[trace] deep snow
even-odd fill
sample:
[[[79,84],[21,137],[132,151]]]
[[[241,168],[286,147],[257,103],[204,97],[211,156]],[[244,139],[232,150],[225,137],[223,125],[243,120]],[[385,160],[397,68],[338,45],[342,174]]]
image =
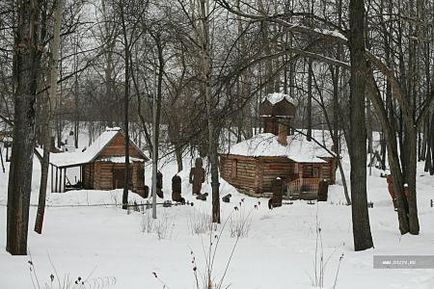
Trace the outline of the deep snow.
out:
[[[359,252],[353,252],[351,208],[344,205],[343,191],[338,174],[338,184],[330,187],[328,202],[310,205],[305,201],[297,201],[269,211],[265,199],[252,198],[239,194],[225,181],[221,179],[221,196],[232,193],[231,203],[221,203],[223,222],[231,218],[225,226],[221,225],[212,234],[212,239],[224,227],[218,246],[213,276],[219,281],[236,238],[231,237],[231,231],[239,220],[247,220],[248,236],[240,238],[223,284],[235,288],[262,288],[266,289],[295,288],[313,288],[316,230],[318,221],[320,227],[324,257],[329,258],[326,266],[324,288],[332,288],[339,259],[343,253],[336,288],[382,288],[434,288],[434,269],[373,269],[373,255],[399,254],[434,255],[434,208],[430,208],[430,199],[434,199],[434,178],[423,172],[420,166],[418,178],[418,199],[421,234],[417,236],[399,234],[396,216],[388,193],[385,179],[380,177],[380,172],[375,169],[369,179],[369,199],[375,206],[369,210],[371,226],[375,249]],[[42,288],[45,282],[50,283],[50,275],[69,276],[72,281],[79,276],[85,278],[90,275],[84,288],[163,288],[162,280],[168,288],[195,288],[195,283],[191,251],[196,258],[198,270],[202,274],[205,269],[204,257],[208,247],[209,233],[193,233],[194,229],[205,228],[199,225],[211,214],[211,199],[203,202],[192,199],[188,176],[191,160],[186,156],[184,172],[179,173],[183,179],[183,195],[194,202],[194,206],[158,207],[158,220],[152,222],[149,209],[143,214],[135,212],[128,213],[114,206],[76,207],[54,207],[66,205],[111,204],[121,202],[121,191],[73,191],[62,194],[50,193],[42,236],[32,232],[36,210],[33,206],[30,211],[29,250],[31,256],[13,257],[5,252],[7,174],[0,173],[0,253],[0,288],[28,289],[33,287],[28,261],[30,257]],[[170,180],[176,171],[176,163],[166,159],[163,168],[165,197],[170,199]],[[36,204],[40,169],[35,158],[32,204]],[[146,181],[150,185],[150,162],[147,162]],[[130,193],[130,200],[143,201],[137,196]],[[211,192],[208,180],[202,191]],[[348,160],[344,160],[345,171],[349,174]],[[52,288],[59,288],[56,276]],[[153,272],[160,278],[155,279]]]

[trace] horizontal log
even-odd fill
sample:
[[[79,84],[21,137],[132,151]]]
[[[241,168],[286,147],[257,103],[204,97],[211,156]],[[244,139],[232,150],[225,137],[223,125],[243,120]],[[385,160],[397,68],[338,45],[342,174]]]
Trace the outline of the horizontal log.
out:
[[[220,156],[220,160],[227,161],[235,160],[250,161],[255,162],[256,160],[256,158],[248,156],[237,155],[233,155],[221,154]]]
[[[232,182],[228,182],[232,185],[236,187],[248,189],[255,190],[259,189],[256,187],[251,185],[247,185],[243,183]]]
[[[229,179],[231,179],[244,180],[249,182],[256,179],[256,176],[254,175],[249,175],[251,176],[245,175],[239,175],[235,176],[230,176]]]
[[[232,175],[228,177],[231,179],[235,179],[244,180],[248,182],[252,182],[251,181],[256,179],[257,177],[256,175],[252,174],[238,174],[236,175]]]
[[[246,167],[256,167],[257,163],[255,162],[246,162],[238,160],[230,160],[232,161],[227,161],[221,162],[221,164],[220,165],[224,167],[230,167],[234,166],[234,163],[236,163],[238,168],[239,167],[243,166]]]

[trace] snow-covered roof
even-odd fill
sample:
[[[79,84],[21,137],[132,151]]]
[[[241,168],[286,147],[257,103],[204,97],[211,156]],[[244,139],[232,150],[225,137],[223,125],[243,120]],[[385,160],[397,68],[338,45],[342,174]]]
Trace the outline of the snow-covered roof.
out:
[[[279,93],[275,92],[277,93],[272,93],[267,95],[266,100],[267,100],[273,105],[274,105],[279,102],[285,99],[289,102],[295,105],[295,100],[290,96],[286,94],[282,93]]]
[[[99,161],[105,162],[118,163],[125,163],[125,156],[123,156],[117,157],[113,156],[111,157],[99,159]],[[133,157],[129,157],[129,161],[132,162],[144,162],[144,159],[137,158]]]
[[[287,137],[288,145],[282,145],[277,140],[277,136],[270,133],[264,133],[256,135],[249,139],[232,146],[229,153],[235,155],[258,157],[262,156],[269,157],[275,156],[286,157],[294,161],[302,163],[324,163],[325,161],[319,157],[333,157],[333,155],[329,154],[326,150],[313,141],[307,141],[305,137],[301,135],[291,135]]]
[[[98,155],[113,139],[118,133],[121,133],[121,130],[118,126],[113,128],[107,128],[85,151],[66,152],[58,153],[50,153],[50,163],[58,167],[67,167],[74,166],[91,162],[95,159]]]

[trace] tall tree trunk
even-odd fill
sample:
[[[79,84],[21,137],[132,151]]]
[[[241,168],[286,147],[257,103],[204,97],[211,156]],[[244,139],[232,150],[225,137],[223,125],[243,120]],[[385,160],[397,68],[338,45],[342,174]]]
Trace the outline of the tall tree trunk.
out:
[[[74,87],[74,103],[75,107],[74,126],[74,145],[77,150],[79,143],[79,130],[80,112],[79,107],[80,103],[79,94],[79,84],[78,73],[75,74]],[[74,55],[74,71],[78,71],[78,55]],[[79,45],[78,40],[78,35],[76,35],[75,40],[75,42],[74,53],[77,54]]]
[[[385,109],[378,87],[376,85],[372,72],[368,80],[368,84],[367,88],[371,90],[368,94],[378,117],[381,123],[385,136],[387,147],[387,152],[390,169],[393,179],[393,186],[397,196],[399,229],[402,235],[409,232],[409,224],[407,216],[407,201],[405,197],[402,193],[403,183],[403,176],[400,164],[400,161],[398,153],[398,148],[396,136],[396,129],[392,120],[388,117],[387,104]]]
[[[431,122],[430,122],[428,117],[427,124],[427,128],[425,132],[427,135],[426,154],[425,161],[425,165],[424,169],[425,171],[430,173],[430,175],[434,175],[434,112],[432,113],[431,114]]]
[[[333,140],[333,151],[340,154],[340,134],[339,127],[340,118],[339,116],[341,112],[340,113],[339,102],[339,86],[340,68],[336,66],[337,67],[331,67],[333,87],[333,127],[331,133]]]
[[[215,101],[212,95],[211,86],[211,55],[209,29],[209,4],[208,0],[200,0],[199,7],[200,19],[199,38],[200,48],[203,89],[205,96],[208,131],[208,153],[211,169],[212,204],[212,221],[215,223],[220,223],[220,208],[219,185],[218,156],[218,136],[215,125]]]
[[[273,75],[273,59],[268,57],[265,61],[265,73],[264,77],[265,85],[265,93],[268,94],[275,92],[274,81],[275,77]],[[261,21],[260,26],[261,24],[261,37],[263,46],[264,54],[267,55],[272,55],[272,46],[269,38],[270,28],[270,22],[266,21]],[[258,0],[257,4],[259,10],[261,14],[266,15],[270,12],[268,10],[265,6],[263,0]]]
[[[351,184],[352,216],[354,244],[356,251],[364,250],[373,247],[373,243],[371,234],[367,204],[366,177],[366,144],[365,109],[365,89],[367,70],[367,65],[364,54],[365,54],[365,22],[364,0],[350,0],[349,12],[350,18],[350,29],[349,40],[351,67],[350,92],[350,138]]]
[[[310,58],[308,61],[308,87],[307,106],[307,141],[311,141],[312,137],[312,93],[313,95],[312,88],[312,81],[313,76],[312,61]]]
[[[406,155],[407,153],[405,179],[408,185],[408,190],[406,196],[408,204],[409,232],[414,235],[418,235],[420,228],[418,217],[416,190],[417,161],[417,129],[413,126],[410,128],[406,127],[405,150]]]
[[[430,142],[431,160],[431,166],[429,171],[430,173],[430,175],[434,175],[434,112],[432,112],[431,125],[431,129],[429,138]],[[429,158],[429,155],[428,156]]]
[[[131,77],[133,82],[133,86],[135,90],[136,96],[137,94],[137,114],[139,118],[145,137],[146,141],[147,146],[148,144],[148,149],[150,157],[152,158],[153,148],[153,144],[151,135],[149,132],[147,127],[145,118],[142,111],[142,97],[136,75],[139,74],[132,69],[131,70]],[[132,58],[130,61],[132,62]],[[140,136],[139,139],[140,141]]]
[[[183,148],[181,145],[177,144],[175,144],[175,153],[177,165],[177,172],[181,172],[183,169],[183,160],[182,156]]]
[[[153,175],[152,179],[153,197],[153,212],[152,216],[155,220],[157,218],[156,207],[156,196],[157,173],[159,141],[159,135],[160,121],[161,111],[162,89],[163,76],[164,70],[164,66],[163,49],[161,39],[159,33],[155,34],[151,34],[155,42],[157,47],[158,61],[158,66],[157,85],[154,98],[153,105],[154,117],[153,124],[154,128],[153,133],[154,133],[153,138],[153,152],[152,156],[153,160]],[[154,68],[157,69],[157,67]]]
[[[33,157],[33,153],[35,141],[35,105],[37,86],[37,80],[40,67],[40,59],[38,55],[37,47],[39,47],[38,36],[39,13],[41,8],[39,0],[17,0],[17,29],[14,41],[15,72],[16,88],[14,96],[14,104],[15,110],[13,136],[13,143],[8,188],[7,221],[7,231],[6,250],[13,255],[27,255],[27,243],[30,199],[31,191]]]
[[[38,233],[38,234],[42,234],[43,223],[44,219],[45,211],[46,197],[48,178],[49,164],[49,160],[51,144],[51,138],[49,120],[49,115],[43,116],[43,124],[47,128],[43,128],[41,132],[42,136],[43,154],[41,161],[41,172],[40,183],[37,212],[35,222],[34,231]],[[49,99],[48,95],[45,98],[47,99],[42,101],[47,102],[42,105],[46,107],[40,112],[48,115],[48,105]]]
[[[124,146],[125,158],[125,175],[123,192],[122,199],[122,209],[128,209],[128,201],[129,181],[130,177],[129,164],[129,100],[130,78],[130,47],[128,39],[127,30],[124,12],[123,5],[121,2],[120,5],[121,10],[120,13],[122,24],[122,28],[124,44],[124,58],[125,66],[124,70],[125,74],[124,85],[124,128],[125,136],[124,140],[125,144]]]
[[[407,48],[408,59],[405,59],[403,48],[399,46],[399,64],[401,75],[400,87],[397,87],[396,92],[406,99],[405,103],[400,103],[402,127],[400,153],[403,177],[406,186],[401,190],[404,192],[403,196],[407,202],[407,207],[399,209],[407,211],[410,234],[418,235],[420,229],[417,212],[416,187],[417,161],[417,135],[416,108],[417,104],[415,87],[417,82],[416,78],[418,74],[416,71],[417,66],[417,45],[412,36],[417,33],[418,25],[414,25],[410,20],[408,29],[409,35],[408,50]],[[413,18],[417,18],[413,1],[410,1],[406,12]],[[401,28],[399,41],[402,42],[403,34]]]
[[[45,211],[45,206],[47,189],[50,151],[51,147],[51,130],[54,126],[50,125],[51,122],[50,99],[52,103],[56,103],[57,93],[58,64],[59,60],[60,40],[60,35],[63,6],[63,0],[58,0],[55,12],[53,39],[51,44],[50,67],[50,85],[49,94],[45,96],[45,100],[43,104],[44,108],[42,117],[44,121],[42,129],[43,141],[43,156],[41,164],[41,177],[40,182],[38,206],[35,224],[34,231],[41,234],[42,230]]]

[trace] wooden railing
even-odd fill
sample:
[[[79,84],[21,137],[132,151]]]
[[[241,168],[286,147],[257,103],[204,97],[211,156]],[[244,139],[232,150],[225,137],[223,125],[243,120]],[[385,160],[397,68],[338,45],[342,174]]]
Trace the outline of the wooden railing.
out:
[[[297,195],[304,192],[317,192],[320,180],[320,178],[298,178],[288,182],[288,191],[289,195]]]

